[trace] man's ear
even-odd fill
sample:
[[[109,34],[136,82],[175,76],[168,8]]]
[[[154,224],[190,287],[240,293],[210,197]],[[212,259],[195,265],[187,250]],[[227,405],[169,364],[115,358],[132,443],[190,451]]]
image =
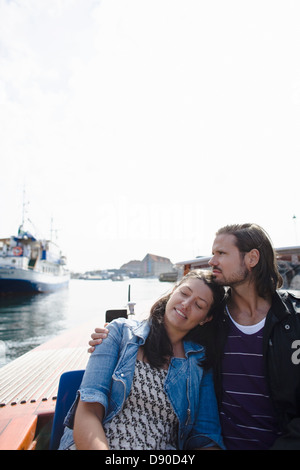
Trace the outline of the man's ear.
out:
[[[257,264],[258,263],[260,258],[260,254],[259,250],[255,249],[252,249],[250,252],[246,253],[245,258],[245,262],[247,266],[250,270],[254,268]]]

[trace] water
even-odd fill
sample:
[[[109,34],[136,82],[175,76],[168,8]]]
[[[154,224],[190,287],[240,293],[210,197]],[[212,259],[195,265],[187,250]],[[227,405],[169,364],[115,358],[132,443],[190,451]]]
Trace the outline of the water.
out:
[[[130,279],[126,281],[114,282],[110,280],[100,281],[71,280],[69,288],[50,294],[41,294],[37,295],[11,298],[0,298],[0,367],[53,337],[71,328],[87,321],[95,319],[95,327],[104,325],[106,310],[114,308],[122,308],[126,307],[128,296],[128,287],[130,283],[131,300],[136,302],[135,310],[137,314],[143,315],[148,313],[148,307],[156,300],[170,289],[175,284],[160,282],[156,279]]]

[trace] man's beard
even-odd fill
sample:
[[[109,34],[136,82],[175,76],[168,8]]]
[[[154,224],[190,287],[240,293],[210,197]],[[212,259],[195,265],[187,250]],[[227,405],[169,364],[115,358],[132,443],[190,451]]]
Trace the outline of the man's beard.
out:
[[[250,273],[247,268],[243,265],[241,265],[240,268],[229,276],[225,277],[223,274],[222,269],[221,272],[223,276],[222,280],[219,278],[215,278],[215,282],[218,284],[223,286],[236,287],[242,284],[246,281],[250,279]]]

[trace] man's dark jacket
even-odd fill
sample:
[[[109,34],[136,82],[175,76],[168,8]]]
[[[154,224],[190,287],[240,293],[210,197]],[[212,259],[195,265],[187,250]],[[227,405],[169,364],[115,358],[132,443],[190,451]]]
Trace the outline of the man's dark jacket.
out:
[[[280,430],[283,434],[275,442],[271,449],[300,450],[300,297],[286,291],[279,291],[272,296],[272,305],[267,315],[263,333],[263,352],[265,364],[265,372],[271,398],[278,416]],[[223,307],[211,322],[213,327],[215,361],[215,383],[217,396],[220,404],[222,395],[221,376],[222,356],[229,329],[229,318]]]

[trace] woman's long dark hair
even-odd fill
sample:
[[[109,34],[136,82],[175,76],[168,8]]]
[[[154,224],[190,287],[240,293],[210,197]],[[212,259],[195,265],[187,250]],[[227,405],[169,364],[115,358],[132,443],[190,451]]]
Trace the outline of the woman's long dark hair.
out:
[[[224,297],[225,292],[223,287],[216,284],[210,271],[197,269],[191,271],[181,279],[181,280],[169,294],[159,299],[152,307],[150,313],[150,332],[146,340],[144,347],[144,353],[148,361],[152,367],[159,368],[166,364],[173,355],[172,346],[164,326],[164,318],[166,305],[170,298],[174,290],[182,284],[188,279],[198,279],[202,281],[211,289],[213,296],[213,304],[209,312],[209,316],[213,316],[216,310],[220,305]],[[186,335],[184,339],[192,341],[202,345],[206,348],[206,365],[210,365],[209,357],[211,349],[210,347],[211,343],[210,339],[211,329],[209,327],[210,321],[201,326],[197,326]]]

